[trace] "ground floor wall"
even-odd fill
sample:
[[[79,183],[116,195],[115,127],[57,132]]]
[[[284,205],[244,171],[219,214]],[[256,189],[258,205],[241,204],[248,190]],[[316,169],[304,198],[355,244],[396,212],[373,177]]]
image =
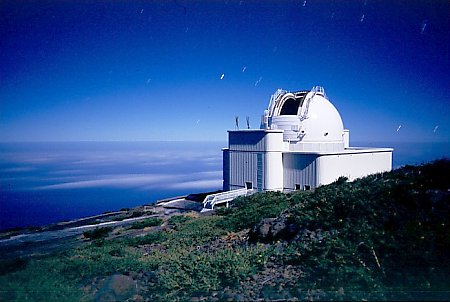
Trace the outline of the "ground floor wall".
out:
[[[260,191],[269,190],[283,190],[283,177],[282,156],[282,152],[267,152],[245,151],[236,151],[225,149],[223,152],[223,190],[232,190],[244,188],[252,189],[256,189]]]
[[[356,153],[319,156],[317,164],[317,171],[318,175],[317,184],[320,185],[328,184],[337,180],[340,176],[344,176],[351,180],[366,176],[372,174],[389,171],[392,169],[392,152],[387,151],[383,152],[378,152]]]
[[[375,173],[390,171],[392,166],[392,152],[362,152],[335,154],[327,154],[276,152],[236,151],[225,149],[223,153],[223,190],[232,190],[244,188],[262,190],[308,190],[333,182],[343,175],[351,180]]]
[[[283,153],[283,165],[284,169],[283,176],[283,183],[284,189],[289,190],[307,190],[315,188],[317,185],[317,163],[318,155],[314,154],[305,154],[287,153]]]

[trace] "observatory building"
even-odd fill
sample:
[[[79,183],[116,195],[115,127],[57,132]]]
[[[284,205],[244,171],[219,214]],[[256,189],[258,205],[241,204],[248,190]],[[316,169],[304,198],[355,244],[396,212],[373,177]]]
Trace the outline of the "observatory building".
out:
[[[264,115],[260,129],[228,130],[228,148],[223,149],[223,185],[225,191],[241,189],[254,189],[259,191],[272,190],[309,190],[337,180],[340,176],[344,176],[351,180],[375,173],[390,171],[392,167],[392,148],[373,148],[349,147],[349,130],[344,129],[341,117],[339,113],[327,97],[323,88],[317,86],[308,91],[289,92],[279,89],[272,95],[268,108],[264,111]]]

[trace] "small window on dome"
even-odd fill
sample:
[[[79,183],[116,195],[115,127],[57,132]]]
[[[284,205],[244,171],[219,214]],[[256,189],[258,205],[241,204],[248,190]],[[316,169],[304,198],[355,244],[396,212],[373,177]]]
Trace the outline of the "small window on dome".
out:
[[[326,132],[325,134],[324,132],[324,136],[328,136],[328,132]]]
[[[298,111],[301,101],[301,99],[298,99],[290,98],[286,100],[283,105],[280,112],[280,115],[297,115]]]

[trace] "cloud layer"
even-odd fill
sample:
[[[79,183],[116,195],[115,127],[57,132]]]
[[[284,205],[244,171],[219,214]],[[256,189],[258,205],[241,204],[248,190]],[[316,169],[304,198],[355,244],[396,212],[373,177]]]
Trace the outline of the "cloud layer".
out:
[[[214,188],[214,189],[222,187],[222,178],[221,180],[222,171],[211,171],[192,174],[137,174],[107,175],[96,176],[95,178],[91,179],[55,183],[50,185],[39,186],[34,188],[36,190],[77,189],[94,188],[134,188],[144,190],[159,188],[174,189],[199,189],[203,188],[207,189]]]
[[[80,147],[74,143],[43,146],[30,144],[29,148],[0,150],[0,184],[20,190],[67,190],[93,188],[111,188],[144,190],[165,189],[218,189],[222,187],[222,155],[218,144],[154,143],[137,144],[131,143],[83,143]]]

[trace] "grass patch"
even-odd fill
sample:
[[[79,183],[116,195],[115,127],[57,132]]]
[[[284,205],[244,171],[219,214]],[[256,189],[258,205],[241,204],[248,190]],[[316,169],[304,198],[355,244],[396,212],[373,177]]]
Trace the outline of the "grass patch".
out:
[[[193,219],[192,217],[184,215],[174,215],[176,216],[172,216],[168,221],[168,226],[174,229],[175,229],[186,222]]]
[[[132,229],[142,229],[148,227],[158,226],[162,224],[162,220],[159,218],[153,217],[151,217],[144,220],[138,221],[133,223],[129,228]]]
[[[154,244],[163,242],[167,240],[168,238],[167,234],[165,232],[157,231],[158,232],[153,232],[146,234],[148,235],[134,237],[132,238],[127,238],[123,240],[124,243],[129,246],[136,246],[150,244]]]

